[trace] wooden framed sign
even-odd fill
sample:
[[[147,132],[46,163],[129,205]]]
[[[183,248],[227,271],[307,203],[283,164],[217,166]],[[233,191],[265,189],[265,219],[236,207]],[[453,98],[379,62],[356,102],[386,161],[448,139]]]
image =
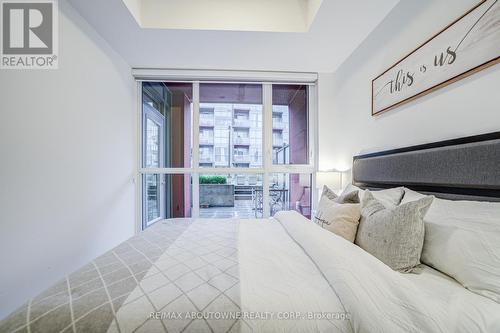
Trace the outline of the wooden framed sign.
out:
[[[500,0],[483,0],[477,5],[380,75],[372,81],[372,115],[376,115],[417,98],[474,73],[500,62]]]

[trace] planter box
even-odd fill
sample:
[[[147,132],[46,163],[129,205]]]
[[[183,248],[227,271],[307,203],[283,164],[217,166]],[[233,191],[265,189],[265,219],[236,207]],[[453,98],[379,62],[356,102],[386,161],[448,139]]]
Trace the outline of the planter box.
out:
[[[200,206],[221,207],[234,207],[234,185],[222,184],[200,184]]]

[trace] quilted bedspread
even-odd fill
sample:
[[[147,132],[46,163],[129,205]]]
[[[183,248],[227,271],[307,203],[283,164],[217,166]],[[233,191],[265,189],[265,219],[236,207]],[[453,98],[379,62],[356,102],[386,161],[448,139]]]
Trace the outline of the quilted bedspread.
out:
[[[500,331],[499,305],[484,298],[459,300],[468,313],[460,316],[450,314],[448,308],[457,298],[447,302],[422,292],[414,282],[389,268],[351,243],[321,228],[294,212],[278,213],[276,218],[267,220],[213,219],[175,219],[161,221],[97,258],[77,271],[66,276],[53,286],[30,300],[0,323],[0,332],[286,332],[445,332]],[[473,312],[481,302],[477,315]]]

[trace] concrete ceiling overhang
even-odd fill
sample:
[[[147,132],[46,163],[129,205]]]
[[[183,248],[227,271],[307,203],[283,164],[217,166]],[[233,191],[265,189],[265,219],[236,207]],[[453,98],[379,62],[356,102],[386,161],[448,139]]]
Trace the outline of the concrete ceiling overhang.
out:
[[[219,30],[236,31],[298,32],[304,32],[308,31],[317,14],[323,0],[122,0],[140,27],[144,28],[163,29]]]

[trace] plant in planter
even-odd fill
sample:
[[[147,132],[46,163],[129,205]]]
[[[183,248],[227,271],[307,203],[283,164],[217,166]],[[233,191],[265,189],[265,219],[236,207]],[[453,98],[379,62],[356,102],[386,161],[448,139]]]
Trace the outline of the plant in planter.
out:
[[[199,176],[200,190],[200,207],[204,208],[213,207],[234,207],[234,186],[227,183],[227,178],[224,176],[213,175],[209,176]]]
[[[199,179],[199,183],[202,184],[226,184],[227,182],[227,180],[225,176],[200,176]]]

